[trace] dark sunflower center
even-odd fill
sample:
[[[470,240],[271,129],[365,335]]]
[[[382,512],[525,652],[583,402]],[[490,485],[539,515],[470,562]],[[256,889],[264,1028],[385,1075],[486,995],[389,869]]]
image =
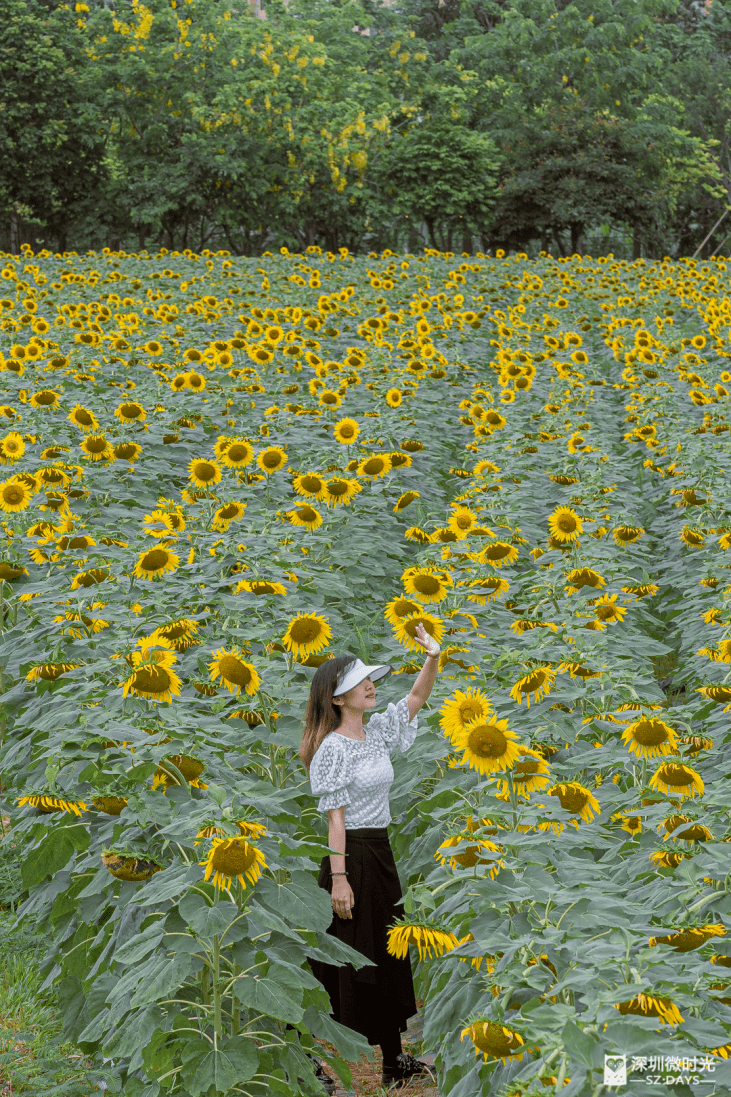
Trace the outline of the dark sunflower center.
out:
[[[216,467],[212,464],[208,462],[199,462],[195,467],[194,471],[197,479],[204,482],[208,482],[214,480],[216,475]]]
[[[24,488],[20,485],[13,484],[3,488],[2,497],[4,502],[9,505],[16,505],[20,503],[25,499],[26,493]]]
[[[144,555],[141,561],[141,567],[147,571],[158,571],[163,569],[170,561],[170,554],[165,550],[160,548],[151,550]]]
[[[154,695],[165,693],[170,688],[171,680],[167,670],[162,667],[152,665],[139,668],[135,673],[133,679],[133,687],[138,691]]]
[[[278,468],[282,460],[281,454],[275,451],[267,451],[263,457],[262,462],[266,468],[273,469]]]
[[[298,644],[306,644],[312,642],[320,636],[322,629],[320,622],[313,618],[301,618],[293,623],[290,630],[290,634],[293,641]]]
[[[441,588],[441,584],[438,578],[434,576],[417,576],[414,580],[414,586],[421,594],[428,595],[433,595],[439,592]]]
[[[243,839],[232,839],[217,846],[212,855],[211,862],[214,869],[229,876],[233,876],[243,874],[249,870],[256,861],[256,850]]]
[[[492,759],[501,757],[507,749],[507,739],[500,729],[493,725],[483,725],[472,730],[468,738],[468,746],[471,752],[479,757]]]

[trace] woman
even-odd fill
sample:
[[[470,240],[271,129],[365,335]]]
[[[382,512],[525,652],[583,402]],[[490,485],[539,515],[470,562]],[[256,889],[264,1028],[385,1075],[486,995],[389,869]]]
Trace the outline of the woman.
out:
[[[409,957],[399,959],[387,953],[387,933],[394,920],[403,915],[400,884],[388,837],[389,792],[394,776],[390,756],[398,747],[402,753],[412,745],[417,731],[417,714],[431,693],[439,667],[440,647],[419,624],[415,636],[428,655],[409,695],[363,724],[363,714],[376,706],[375,682],[392,670],[388,665],[367,666],[360,660],[345,655],[322,663],[312,681],[300,755],[309,772],[313,794],[320,796],[319,809],[328,815],[330,849],[338,851],[322,859],[318,884],[331,893],[334,917],[329,932],[362,953],[376,964],[355,970],[351,965],[339,967],[311,960],[312,969],[329,994],[335,1019],[364,1036],[371,1045],[380,1044],[383,1056],[383,1085],[401,1087],[407,1078],[434,1075],[430,1067],[402,1052],[401,1039],[408,1018],[417,1012]]]

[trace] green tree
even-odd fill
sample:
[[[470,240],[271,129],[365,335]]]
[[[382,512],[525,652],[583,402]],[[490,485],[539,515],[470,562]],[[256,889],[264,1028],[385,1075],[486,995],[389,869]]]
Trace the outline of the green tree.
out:
[[[85,75],[88,69],[83,36],[69,7],[50,8],[33,0],[0,0],[0,19],[3,29],[0,45],[0,208],[11,223],[11,248],[17,250],[19,241],[12,227],[20,218],[36,226],[35,235],[64,251],[69,237],[93,203],[104,174],[102,160],[103,146],[93,124],[92,109],[86,91]]]
[[[487,135],[473,131],[460,123],[452,124],[438,116],[425,122],[412,124],[402,135],[394,138],[384,169],[384,181],[397,213],[426,225],[430,243],[441,250],[451,251],[455,232],[473,231],[479,234],[484,231],[496,193],[496,182],[499,160],[494,143]]]

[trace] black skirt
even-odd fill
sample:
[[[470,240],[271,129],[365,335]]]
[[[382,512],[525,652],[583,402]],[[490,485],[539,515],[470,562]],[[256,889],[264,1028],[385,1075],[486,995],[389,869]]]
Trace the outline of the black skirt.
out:
[[[334,1019],[364,1036],[370,1044],[380,1044],[383,1038],[406,1030],[408,1018],[417,1012],[409,956],[399,959],[387,953],[388,930],[396,918],[403,916],[403,907],[395,905],[401,898],[401,887],[386,828],[359,828],[346,831],[346,867],[355,902],[352,919],[343,919],[334,913],[328,932],[372,960],[377,967],[365,966],[357,970],[350,965],[339,967],[315,960],[310,961],[313,972],[329,994]],[[330,854],[322,859],[318,880],[319,886],[331,893],[332,887]]]

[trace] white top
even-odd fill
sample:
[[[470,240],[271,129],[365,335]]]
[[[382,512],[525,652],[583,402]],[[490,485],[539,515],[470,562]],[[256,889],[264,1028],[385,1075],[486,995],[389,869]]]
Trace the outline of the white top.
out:
[[[391,755],[397,746],[402,753],[413,744],[418,726],[417,715],[410,722],[407,697],[395,704],[390,703],[384,713],[373,713],[365,728],[366,740],[356,740],[335,731],[326,736],[313,757],[310,768],[310,781],[313,794],[320,796],[318,808],[322,813],[345,805],[345,829],[364,827],[385,828],[391,821],[389,793],[394,777]]]

